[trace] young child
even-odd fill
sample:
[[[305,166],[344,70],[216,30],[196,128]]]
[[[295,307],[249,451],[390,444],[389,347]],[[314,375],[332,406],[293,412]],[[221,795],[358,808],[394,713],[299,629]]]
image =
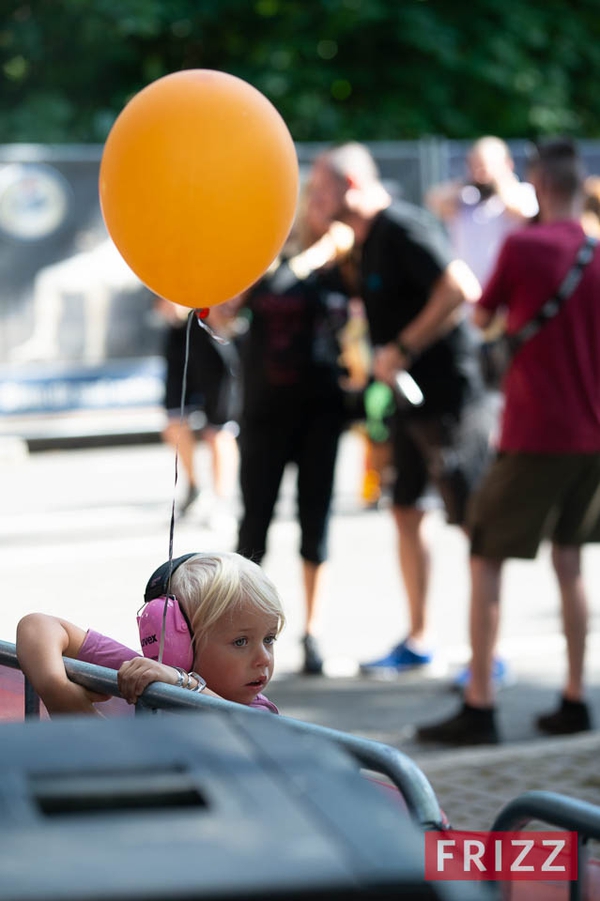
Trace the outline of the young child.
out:
[[[271,678],[274,664],[274,643],[285,621],[280,597],[274,585],[257,564],[235,553],[198,553],[185,555],[162,565],[151,577],[145,591],[145,605],[138,620],[142,642],[146,656],[92,630],[85,630],[63,619],[38,613],[26,615],[18,624],[16,647],[20,666],[50,714],[98,714],[94,703],[109,699],[68,680],[63,662],[63,656],[117,669],[119,690],[128,703],[134,704],[150,682],[160,681],[253,707],[278,713],[277,707],[262,694]],[[161,645],[163,649],[163,663],[157,662]]]

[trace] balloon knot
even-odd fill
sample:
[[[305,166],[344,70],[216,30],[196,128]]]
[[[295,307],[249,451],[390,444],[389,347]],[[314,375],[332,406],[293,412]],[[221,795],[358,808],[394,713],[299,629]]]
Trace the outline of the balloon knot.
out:
[[[203,308],[201,309],[196,309],[196,313],[197,317],[201,320],[203,320],[207,318],[210,312],[210,308]]]

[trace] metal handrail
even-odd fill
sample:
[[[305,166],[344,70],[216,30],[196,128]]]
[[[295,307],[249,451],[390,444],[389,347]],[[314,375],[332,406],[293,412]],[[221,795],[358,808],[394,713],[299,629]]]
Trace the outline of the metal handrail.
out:
[[[412,759],[395,747],[333,729],[284,716],[274,718],[299,732],[327,739],[343,747],[362,767],[387,776],[400,792],[413,819],[423,830],[443,830],[449,827],[432,787],[425,776]],[[152,710],[190,711],[215,710],[243,715],[256,715],[256,710],[233,702],[187,691],[172,685],[156,682],[146,688],[136,706],[136,713]],[[116,670],[65,657],[65,670],[72,681],[92,691],[120,697]],[[39,699],[25,677],[24,714],[26,718],[39,717],[40,710]],[[0,665],[20,670],[15,644],[0,640]]]
[[[569,901],[581,901],[584,897],[584,883],[586,876],[585,867],[581,864],[585,859],[585,847],[589,839],[600,840],[600,808],[587,802],[554,792],[541,790],[533,790],[523,793],[510,801],[500,810],[492,826],[492,831],[519,831],[533,820],[553,825],[565,830],[577,833],[579,857],[577,879],[570,882]]]
[[[575,831],[589,838],[600,840],[600,808],[587,802],[566,796],[560,793],[540,790],[532,790],[521,794],[506,804],[497,815],[491,831],[503,831],[518,830],[532,820],[537,820],[554,825],[569,831]]]

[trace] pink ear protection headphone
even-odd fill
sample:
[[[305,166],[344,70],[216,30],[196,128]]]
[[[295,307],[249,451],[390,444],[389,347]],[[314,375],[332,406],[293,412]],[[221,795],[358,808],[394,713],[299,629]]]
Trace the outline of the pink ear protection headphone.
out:
[[[167,665],[180,667],[187,672],[193,668],[194,654],[193,637],[191,627],[187,617],[174,595],[168,594],[171,576],[180,565],[196,554],[189,553],[163,563],[152,575],[147,584],[144,595],[144,606],[137,618],[142,651],[144,656],[158,661],[162,645],[162,662]]]

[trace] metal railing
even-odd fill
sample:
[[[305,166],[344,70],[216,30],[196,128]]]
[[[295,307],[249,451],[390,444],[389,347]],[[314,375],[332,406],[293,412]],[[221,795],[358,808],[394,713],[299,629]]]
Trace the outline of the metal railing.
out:
[[[577,879],[570,883],[569,892],[569,901],[582,901],[586,897],[585,884],[587,872],[585,867],[587,842],[591,839],[600,841],[600,808],[587,802],[554,792],[537,790],[523,793],[510,801],[501,809],[492,826],[492,831],[519,831],[534,820],[577,833],[578,839],[578,858],[579,862]]]
[[[395,747],[340,731],[280,715],[274,719],[301,733],[312,735],[332,741],[351,755],[362,768],[386,776],[400,792],[410,815],[420,828],[426,830],[442,830],[450,828],[432,787],[423,773],[411,759]],[[255,716],[257,711],[233,702],[189,692],[171,685],[156,682],[147,687],[136,707],[136,713],[147,713],[151,711],[191,711],[200,712],[208,710]],[[92,691],[120,697],[115,670],[69,658],[64,658],[66,673],[72,681]],[[24,718],[37,718],[41,715],[39,698],[25,677],[24,700]],[[0,665],[20,670],[15,644],[0,640]]]

